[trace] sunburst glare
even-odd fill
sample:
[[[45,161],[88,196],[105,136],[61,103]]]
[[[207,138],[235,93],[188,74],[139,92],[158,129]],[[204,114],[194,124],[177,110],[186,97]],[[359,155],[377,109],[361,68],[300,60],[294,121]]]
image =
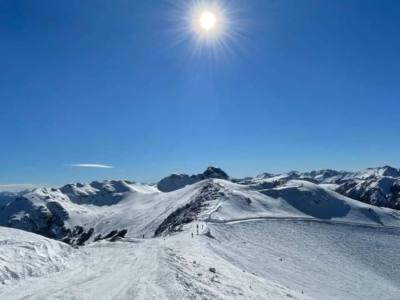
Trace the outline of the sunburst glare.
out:
[[[198,21],[201,28],[207,31],[214,29],[217,24],[217,19],[216,15],[212,12],[206,11],[204,11],[201,15]]]
[[[238,14],[240,10],[236,7],[232,7],[234,4],[233,0],[229,2],[221,0],[203,0],[183,1],[183,0],[172,3],[176,8],[173,13],[172,19],[174,23],[173,27],[177,32],[177,44],[185,43],[190,50],[190,55],[197,55],[206,52],[214,56],[226,56],[230,53],[234,52],[240,38],[243,37],[243,22]]]

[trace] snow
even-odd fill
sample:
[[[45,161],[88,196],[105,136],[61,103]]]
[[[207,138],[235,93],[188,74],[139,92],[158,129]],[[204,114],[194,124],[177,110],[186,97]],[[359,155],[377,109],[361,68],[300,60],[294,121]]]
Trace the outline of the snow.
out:
[[[302,179],[287,179],[277,185],[263,182],[243,184],[215,178],[203,180],[170,192],[162,192],[153,186],[124,181],[109,181],[70,185],[60,189],[37,189],[15,200],[0,211],[0,223],[34,231],[41,226],[49,226],[56,239],[61,227],[91,229],[93,233],[82,247],[77,248],[24,231],[0,227],[0,299],[255,299],[396,299],[400,291],[400,211],[372,206],[341,195],[332,190],[330,185],[313,183]],[[127,230],[125,238],[103,239],[114,230]]]
[[[400,290],[400,255],[398,251],[400,244],[400,232],[398,228],[378,228],[366,225],[331,224],[293,219],[277,220],[255,220],[220,223],[199,222],[200,234],[190,237],[195,230],[195,224],[187,224],[183,232],[163,237],[148,239],[128,239],[118,242],[101,241],[81,248],[81,257],[75,258],[73,267],[64,269],[35,278],[28,278],[0,287],[0,299],[141,299],[289,299],[396,299]],[[202,234],[209,231],[214,239]],[[214,274],[209,268],[215,268]]]
[[[201,174],[192,175],[190,176],[186,174],[173,174],[160,180],[157,185],[159,190],[165,192],[169,192],[177,190],[182,188],[188,185],[196,183],[205,179],[215,178],[228,180],[229,177],[222,169],[210,166]]]
[[[330,170],[313,171],[306,173],[292,172],[280,175],[263,174],[252,179],[230,181],[228,175],[221,169],[210,167],[204,173],[190,176],[184,175],[191,182],[182,181],[176,187],[172,175],[160,181],[159,186],[163,185],[170,192],[162,192],[155,186],[120,180],[109,180],[87,184],[69,184],[59,189],[39,188],[19,196],[7,203],[4,209],[0,210],[0,225],[22,229],[73,243],[87,243],[116,231],[120,232],[127,230],[127,237],[151,236],[167,217],[183,206],[190,204],[199,194],[203,183],[211,180],[218,190],[226,195],[220,195],[216,198],[207,200],[205,204],[213,211],[211,218],[224,218],[279,217],[291,216],[334,219],[355,222],[371,222],[388,225],[398,220],[392,217],[390,212],[374,207],[369,207],[334,193],[333,189],[345,195],[376,205],[396,208],[400,203],[400,194],[391,192],[399,190],[400,179],[383,175],[396,175],[396,169],[387,167],[368,169],[366,173],[384,176],[365,179],[357,178],[362,172],[354,173]]]
[[[312,182],[324,187],[337,191],[344,195],[363,202],[378,206],[400,209],[400,170],[389,166],[382,166],[384,167],[370,168],[362,171],[352,172],[331,170],[329,169],[300,173],[302,172],[293,171],[288,173],[273,175],[268,173],[264,173],[252,178],[248,178],[241,180],[234,180],[243,184],[268,188],[285,183],[291,180],[302,180]]]
[[[196,201],[203,201],[200,214],[214,220],[225,220],[266,217],[292,217],[325,219],[348,222],[369,223],[381,225],[396,225],[399,219],[391,210],[370,206],[343,196],[316,184],[300,180],[291,180],[275,188],[264,188],[266,185],[243,185],[220,179],[207,179],[172,192],[164,193],[159,191],[154,187],[130,183],[128,188],[114,190],[116,186],[122,185],[114,183],[112,192],[103,196],[105,183],[89,200],[85,197],[71,200],[71,193],[63,193],[59,190],[38,189],[17,199],[0,211],[0,225],[13,227],[35,232],[40,232],[47,236],[63,239],[79,226],[86,232],[93,231],[88,237],[87,242],[106,236],[113,231],[127,230],[126,236],[134,238],[145,236],[153,236],[157,229],[168,217],[179,209]],[[74,188],[76,193],[88,195],[90,187],[84,186]],[[71,236],[70,243],[77,243],[78,237]],[[197,218],[195,212],[188,211],[192,218]],[[186,212],[182,211],[182,219]],[[207,191],[207,187],[214,191]]]
[[[28,192],[29,191],[16,192],[0,191],[0,208],[1,208],[9,203],[19,196],[23,194]]]
[[[384,167],[370,168],[369,168],[363,171],[358,172],[354,175],[358,178],[363,179],[367,179],[372,177],[376,177],[377,178],[385,176],[386,177],[400,177],[400,170],[389,166],[382,166]]]
[[[330,183],[321,183],[323,184],[319,184],[319,186],[330,190],[335,191],[337,190],[339,186],[338,184]]]
[[[219,200],[210,212],[209,220],[230,220],[265,217],[280,218],[292,217],[303,218],[314,218],[318,219],[366,224],[395,226],[399,225],[400,218],[396,212],[389,209],[375,207],[350,199],[335,192],[312,183],[300,180],[292,180],[278,187],[262,190],[254,190],[250,187],[219,180],[214,181],[221,186],[225,194]]]
[[[315,299],[396,299],[400,288],[400,268],[398,248],[400,244],[398,238],[400,229],[390,229],[340,224],[334,225],[310,221],[280,220],[273,221],[255,221],[230,224],[219,224],[210,226],[211,231],[219,242],[213,245],[214,249],[226,260],[268,281],[276,281],[281,285],[293,291],[302,291],[309,297]]]
[[[0,284],[10,285],[13,281],[31,277],[43,276],[50,273],[58,272],[66,268],[70,265],[71,260],[79,251],[66,244],[45,238],[41,236],[24,231],[8,228],[0,227]]]
[[[91,204],[99,206],[112,205],[117,203],[122,200],[127,193],[137,192],[138,193],[154,193],[158,191],[155,187],[138,183],[120,180],[107,180],[101,182],[97,181],[87,184],[69,184],[61,188],[60,187],[60,192],[67,196],[73,202],[77,204]]]

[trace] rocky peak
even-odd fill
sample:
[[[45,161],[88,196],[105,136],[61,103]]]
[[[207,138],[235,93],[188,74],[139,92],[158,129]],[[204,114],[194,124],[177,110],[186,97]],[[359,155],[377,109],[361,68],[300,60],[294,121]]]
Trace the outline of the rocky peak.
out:
[[[204,177],[206,178],[210,178],[225,179],[225,180],[229,179],[229,177],[222,169],[215,167],[211,166],[207,168],[206,171],[203,172]]]
[[[157,187],[160,191],[165,192],[169,192],[180,189],[188,185],[193,184],[202,180],[214,178],[228,180],[229,176],[220,168],[209,166],[203,173],[199,174],[192,175],[182,174],[173,174],[169,176],[164,178],[158,182]]]

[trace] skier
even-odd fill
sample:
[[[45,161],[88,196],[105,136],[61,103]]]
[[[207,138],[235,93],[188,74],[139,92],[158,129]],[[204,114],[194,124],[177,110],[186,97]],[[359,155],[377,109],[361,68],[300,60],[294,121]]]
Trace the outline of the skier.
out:
[[[193,239],[193,233],[192,231],[191,236]]]

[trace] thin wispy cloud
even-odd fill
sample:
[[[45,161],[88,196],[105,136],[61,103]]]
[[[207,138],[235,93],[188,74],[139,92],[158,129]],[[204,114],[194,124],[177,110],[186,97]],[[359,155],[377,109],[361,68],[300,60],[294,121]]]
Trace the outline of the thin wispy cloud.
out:
[[[102,164],[91,164],[85,163],[83,164],[69,164],[65,165],[68,167],[85,168],[96,168],[109,169],[113,168],[113,166]]]
[[[11,192],[16,192],[26,190],[31,190],[37,187],[44,186],[44,185],[37,184],[23,183],[16,183],[14,184],[0,184],[0,192],[6,191]]]

